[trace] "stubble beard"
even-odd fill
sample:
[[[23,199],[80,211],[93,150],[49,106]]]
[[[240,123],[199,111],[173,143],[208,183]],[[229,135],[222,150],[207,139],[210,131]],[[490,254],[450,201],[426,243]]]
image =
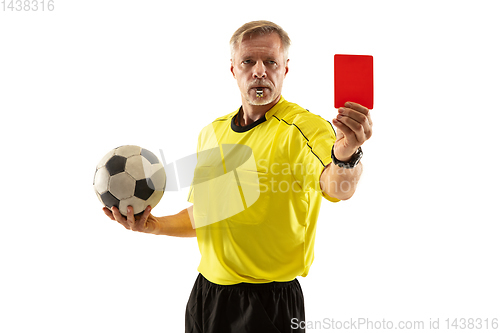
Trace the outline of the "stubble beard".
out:
[[[252,94],[248,94],[247,96],[247,100],[250,105],[259,106],[261,106],[269,104],[274,101],[274,94],[266,94],[266,96],[260,97],[256,97],[254,94],[252,97]]]
[[[264,83],[254,82],[248,86],[260,86],[264,87],[262,97],[258,97],[256,93],[256,88],[247,88],[246,93],[246,98],[247,102],[251,105],[257,106],[261,106],[269,104],[276,99],[274,87],[268,83]]]

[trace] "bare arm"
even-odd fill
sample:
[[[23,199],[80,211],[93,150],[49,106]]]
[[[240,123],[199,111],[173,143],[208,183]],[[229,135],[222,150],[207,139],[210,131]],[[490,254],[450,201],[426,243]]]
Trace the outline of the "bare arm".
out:
[[[113,206],[111,211],[105,207],[103,209],[104,213],[111,219],[119,223],[129,230],[160,235],[165,235],[179,237],[196,237],[196,231],[194,227],[193,210],[193,206],[188,207],[177,214],[163,217],[156,217],[151,214],[151,208],[149,205],[141,216],[134,217],[133,209],[129,205],[128,210],[127,217],[122,216],[117,208]]]
[[[370,110],[361,105],[351,102],[347,102],[344,107],[340,108],[338,116],[332,121],[337,128],[339,133],[334,146],[334,153],[336,158],[341,161],[347,162],[351,160],[352,156],[362,144],[372,136],[372,127],[373,125],[370,114]],[[321,188],[328,196],[342,200],[347,200],[354,194],[358,182],[361,176],[363,168],[360,162],[355,168],[349,169],[343,168],[330,163],[323,171],[320,180]]]
[[[323,192],[325,192],[328,196],[342,200],[347,200],[352,197],[355,192],[357,185],[362,173],[363,168],[361,162],[354,169],[348,169],[342,168],[330,163],[324,170],[321,176],[320,184]]]

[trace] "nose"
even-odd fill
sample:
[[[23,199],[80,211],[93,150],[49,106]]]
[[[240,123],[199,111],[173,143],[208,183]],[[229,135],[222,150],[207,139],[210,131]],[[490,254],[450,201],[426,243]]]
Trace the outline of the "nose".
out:
[[[267,78],[266,69],[264,63],[261,61],[257,61],[253,68],[253,77],[257,79]]]

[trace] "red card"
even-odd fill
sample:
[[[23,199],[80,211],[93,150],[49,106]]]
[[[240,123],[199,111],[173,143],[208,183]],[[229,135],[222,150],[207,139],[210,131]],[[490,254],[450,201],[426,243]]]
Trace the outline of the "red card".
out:
[[[347,55],[335,54],[334,59],[334,74],[335,96],[335,108],[343,107],[346,102],[351,101],[362,105],[369,109],[373,109],[374,88],[373,87],[373,56],[367,55]]]

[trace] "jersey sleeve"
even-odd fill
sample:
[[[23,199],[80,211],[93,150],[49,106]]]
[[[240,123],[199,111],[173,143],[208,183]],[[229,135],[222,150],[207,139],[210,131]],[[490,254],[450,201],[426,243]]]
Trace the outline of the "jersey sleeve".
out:
[[[321,190],[320,181],[321,175],[323,171],[332,161],[331,154],[331,150],[336,140],[335,132],[332,126],[329,122],[317,115],[309,114],[305,117],[302,117],[297,120],[290,129],[289,138],[289,154],[294,178],[304,191],[308,191],[312,190],[321,192],[324,198],[333,202],[337,202],[341,200],[329,196]]]

